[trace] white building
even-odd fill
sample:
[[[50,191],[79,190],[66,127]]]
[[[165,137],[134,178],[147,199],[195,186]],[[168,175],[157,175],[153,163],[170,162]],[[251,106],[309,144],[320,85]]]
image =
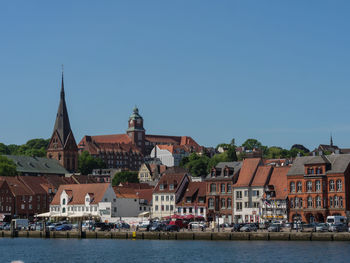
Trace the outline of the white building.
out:
[[[167,167],[179,166],[181,159],[189,155],[189,153],[186,149],[186,147],[181,145],[157,145],[152,149],[151,153],[151,157],[154,158],[158,158],[162,163],[164,165],[169,166]]]
[[[234,187],[233,200],[234,198],[234,221],[238,223],[262,222],[262,202],[264,195],[264,188],[267,184],[271,175],[273,168],[270,166],[262,166],[262,160],[259,158],[250,158],[244,160],[238,179]]]
[[[173,215],[173,214],[177,213],[176,206],[180,201],[186,189],[189,182],[189,178],[185,172],[180,174],[164,174],[160,179],[153,192],[152,207],[152,218],[160,218]]]
[[[78,218],[82,219],[87,218],[98,218],[102,221],[109,220],[113,217],[115,217],[117,212],[117,198],[110,184],[106,183],[95,183],[93,184],[83,184],[61,185],[58,190],[50,205],[50,217],[69,218]]]

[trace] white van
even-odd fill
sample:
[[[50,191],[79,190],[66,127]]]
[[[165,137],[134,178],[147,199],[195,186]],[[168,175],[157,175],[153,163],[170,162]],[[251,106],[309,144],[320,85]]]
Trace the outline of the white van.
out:
[[[13,223],[14,221],[14,226],[16,230],[27,230],[28,228],[29,223],[28,219],[12,219]]]
[[[329,225],[331,225],[339,223],[346,223],[346,217],[342,216],[328,216],[327,219],[326,223]]]

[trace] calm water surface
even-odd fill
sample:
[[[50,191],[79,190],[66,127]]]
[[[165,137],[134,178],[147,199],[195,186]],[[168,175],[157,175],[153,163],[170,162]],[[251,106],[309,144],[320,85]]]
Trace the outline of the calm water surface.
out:
[[[143,263],[154,262],[241,262],[350,262],[350,242],[322,242],[260,241],[201,241],[129,240],[61,239],[42,239],[18,238],[14,239],[4,238],[0,238],[0,263],[10,262],[13,260],[21,260],[26,263],[43,262],[82,262],[86,263],[101,262],[141,262]]]

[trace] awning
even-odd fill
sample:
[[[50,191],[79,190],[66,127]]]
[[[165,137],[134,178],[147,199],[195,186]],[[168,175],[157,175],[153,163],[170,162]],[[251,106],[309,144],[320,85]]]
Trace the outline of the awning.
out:
[[[146,211],[141,213],[137,216],[140,217],[149,217],[150,216],[150,212],[148,211]]]
[[[34,215],[34,217],[47,217],[54,216],[49,213],[51,212],[47,212],[45,213]]]

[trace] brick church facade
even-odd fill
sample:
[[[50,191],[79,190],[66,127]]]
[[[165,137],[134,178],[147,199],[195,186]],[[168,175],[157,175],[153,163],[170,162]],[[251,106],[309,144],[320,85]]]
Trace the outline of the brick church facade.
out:
[[[94,136],[84,136],[78,145],[79,151],[87,151],[93,156],[101,158],[106,163],[108,168],[118,168],[128,170],[138,170],[144,161],[144,157],[149,156],[155,145],[182,145],[190,152],[201,152],[205,149],[189,136],[177,136],[147,135],[143,125],[143,119],[139,112],[138,108],[135,107],[128,121],[128,128],[125,134],[100,135]]]

